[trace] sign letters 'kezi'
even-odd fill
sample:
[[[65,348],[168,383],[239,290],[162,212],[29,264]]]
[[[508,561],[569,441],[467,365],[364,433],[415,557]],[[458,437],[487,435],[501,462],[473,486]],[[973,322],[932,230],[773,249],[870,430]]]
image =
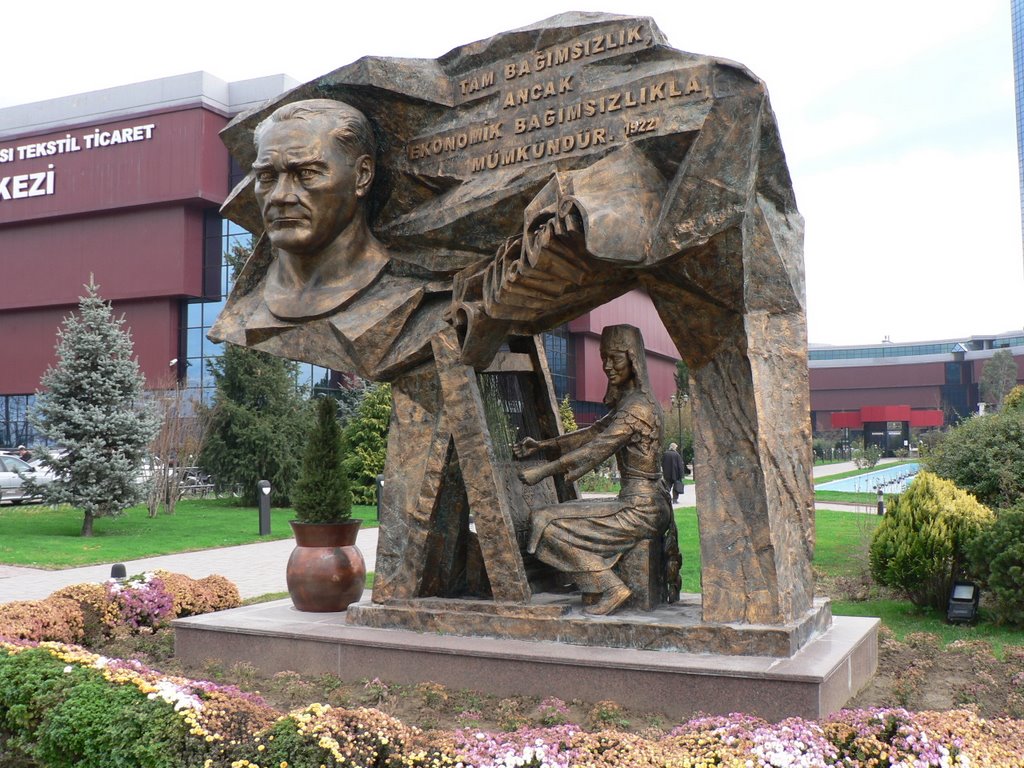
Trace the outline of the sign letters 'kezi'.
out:
[[[364,59],[325,75],[232,122],[223,136],[242,168],[253,169],[224,206],[226,215],[262,236],[211,336],[393,384],[394,400],[373,600],[382,608],[426,597],[457,599],[468,594],[526,606],[586,559],[563,547],[573,526],[559,526],[560,558],[536,559],[556,545],[529,539],[541,509],[562,513],[576,497],[572,471],[554,453],[574,456],[576,437],[560,435],[546,363],[535,336],[636,287],[646,291],[691,370],[701,508],[703,618],[711,622],[785,624],[806,615],[812,608],[813,526],[802,251],[803,228],[765,85],[739,64],[673,50],[651,19],[592,14],[568,14],[456,49],[436,60]],[[679,566],[657,540],[663,521],[606,558],[616,578],[598,577],[582,598],[604,613],[671,600],[676,586],[652,576]],[[640,419],[628,409],[613,434],[655,439],[656,409]],[[549,455],[509,448],[527,437]],[[639,475],[634,485],[652,495],[657,480]],[[646,453],[626,463],[650,476]]]

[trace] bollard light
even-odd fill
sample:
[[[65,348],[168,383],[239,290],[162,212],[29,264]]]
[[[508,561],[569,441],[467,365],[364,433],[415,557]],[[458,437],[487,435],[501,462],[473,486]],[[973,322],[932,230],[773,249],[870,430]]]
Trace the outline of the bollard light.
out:
[[[884,496],[883,492],[880,487],[877,491],[877,515],[882,516],[885,514],[885,509]]]
[[[384,483],[384,474],[380,474],[376,476],[376,518],[380,521],[382,503],[382,499]]]
[[[127,574],[125,565],[120,563],[112,564],[110,578],[120,581],[126,579]]]
[[[271,485],[269,481],[261,480],[257,484],[257,495],[259,514],[259,536],[266,536],[271,534],[271,518],[270,514],[271,502]]]
[[[975,621],[980,597],[980,591],[976,583],[965,581],[955,581],[950,595],[947,612],[947,620],[951,623],[963,623]]]

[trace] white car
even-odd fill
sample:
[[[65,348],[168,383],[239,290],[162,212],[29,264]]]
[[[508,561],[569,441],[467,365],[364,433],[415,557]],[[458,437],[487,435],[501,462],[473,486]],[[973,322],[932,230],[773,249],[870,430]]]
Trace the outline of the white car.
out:
[[[53,475],[44,469],[36,467],[16,457],[8,455],[0,455],[0,501],[18,504],[39,497],[30,494],[24,486],[24,480],[31,477],[40,485],[48,484],[54,480]]]

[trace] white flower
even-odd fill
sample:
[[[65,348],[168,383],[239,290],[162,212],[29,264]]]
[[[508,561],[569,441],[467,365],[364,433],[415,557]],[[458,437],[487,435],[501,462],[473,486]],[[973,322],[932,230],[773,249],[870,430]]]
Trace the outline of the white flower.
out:
[[[69,664],[64,667],[63,672],[63,673],[67,674],[72,672],[73,670],[73,666]]]

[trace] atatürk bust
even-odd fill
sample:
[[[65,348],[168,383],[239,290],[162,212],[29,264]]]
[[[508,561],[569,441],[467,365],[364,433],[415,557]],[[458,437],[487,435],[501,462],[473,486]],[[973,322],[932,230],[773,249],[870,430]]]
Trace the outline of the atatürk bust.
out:
[[[254,132],[257,154],[253,167],[255,195],[276,257],[268,273],[263,297],[274,316],[287,320],[307,320],[333,313],[374,282],[389,260],[383,245],[372,234],[366,221],[365,202],[374,177],[376,149],[372,129],[361,112],[342,102],[322,99],[297,102],[276,109]]]
[[[358,374],[371,380],[390,380],[430,358],[430,336],[444,326],[440,310],[450,295],[450,283],[410,264],[394,269],[395,256],[375,237],[368,222],[367,204],[375,178],[377,148],[372,125],[362,112],[339,100],[307,99],[280,106],[256,126],[252,136],[256,151],[251,174],[252,189],[265,229],[256,254],[245,267],[226,306],[211,331],[210,338],[257,348],[272,354]]]

